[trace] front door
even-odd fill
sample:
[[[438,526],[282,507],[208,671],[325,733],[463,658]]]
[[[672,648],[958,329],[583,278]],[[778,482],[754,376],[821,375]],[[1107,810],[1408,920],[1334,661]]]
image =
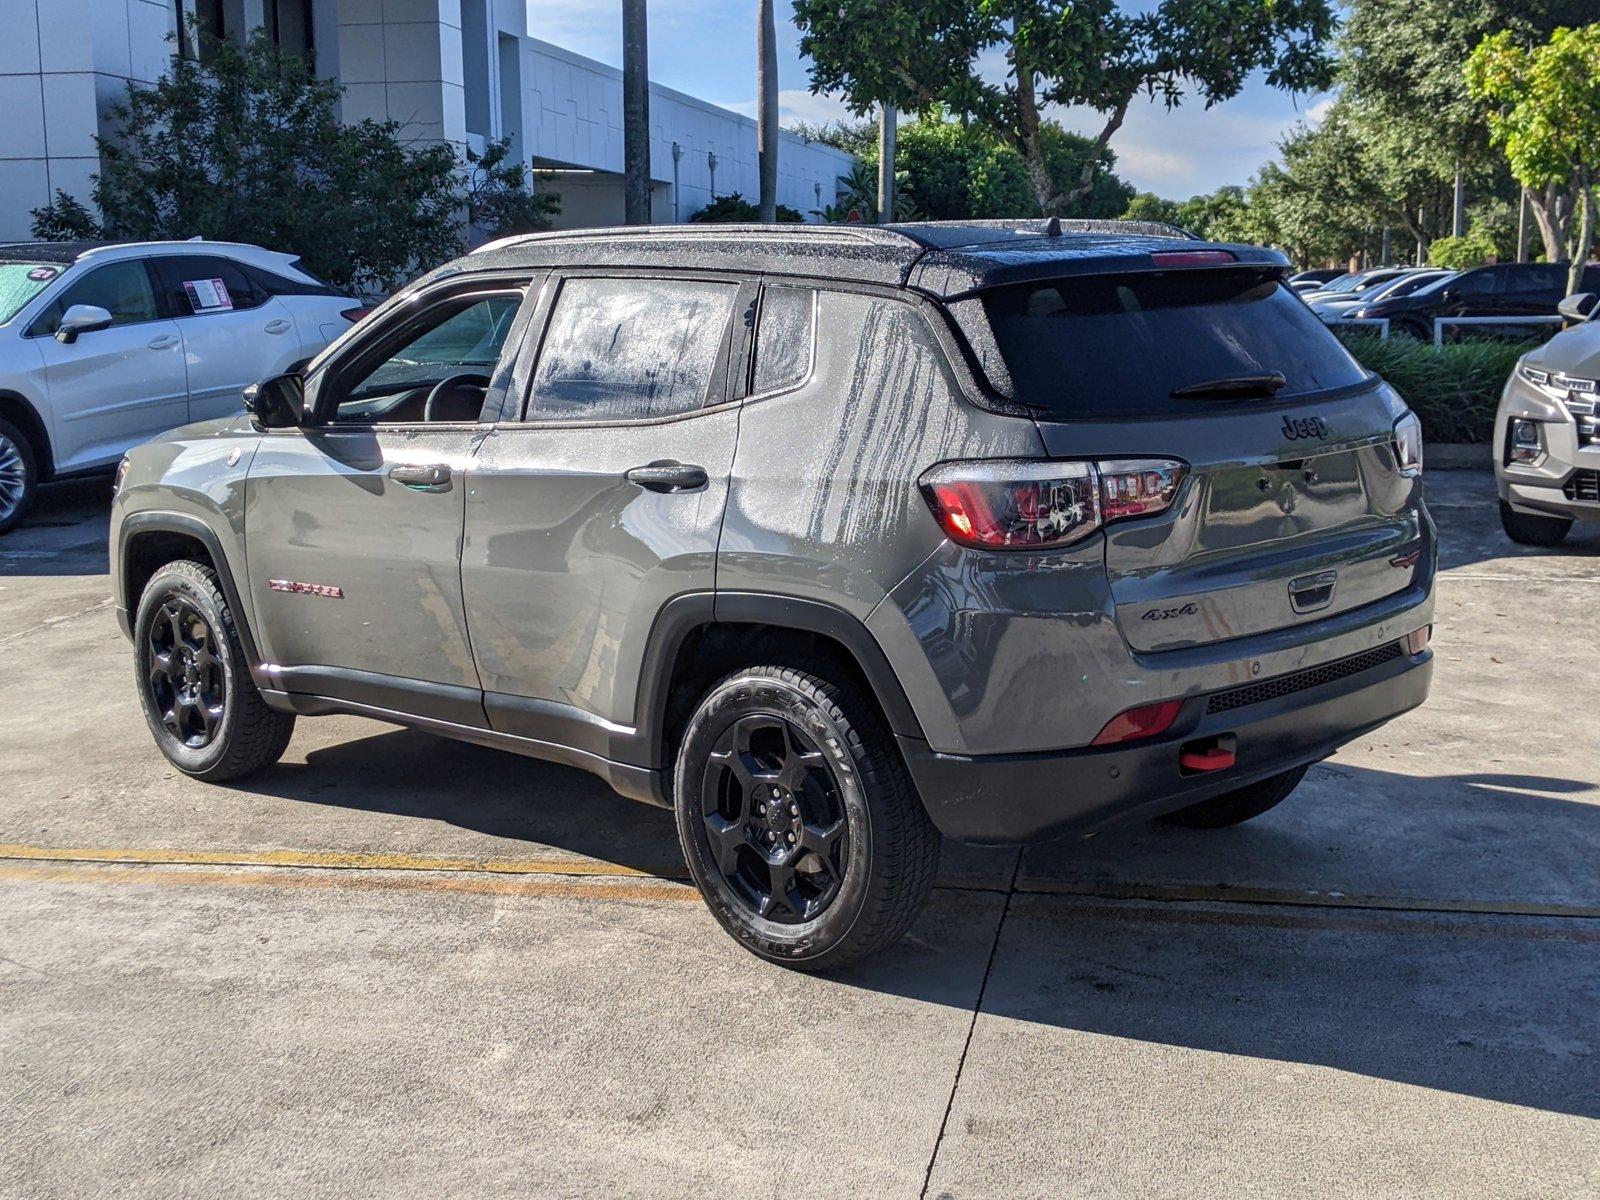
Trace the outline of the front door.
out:
[[[245,518],[249,584],[268,673],[282,690],[324,696],[464,725],[484,726],[481,690],[470,647],[460,583],[460,541],[473,461],[506,384],[497,367],[523,299],[522,286],[476,284],[425,297],[407,320],[384,322],[306,381],[311,426],[265,435],[251,467]]]
[[[74,283],[29,326],[28,334],[40,349],[49,397],[56,470],[64,472],[113,461],[133,445],[188,422],[187,389],[182,342],[175,322],[161,316],[151,278],[144,260],[123,260],[96,267]],[[104,308],[112,315],[111,327],[79,334],[73,342],[63,344],[53,336],[66,309],[79,304]]]
[[[518,368],[527,392],[521,419],[501,423],[484,441],[467,507],[462,573],[467,613],[491,727],[503,732],[571,745],[603,757],[615,757],[631,740],[639,669],[653,621],[669,598],[714,589],[717,545],[738,428],[737,386],[744,326],[732,316],[753,309],[754,285],[726,279],[568,276],[530,326],[529,345],[540,345],[538,362]]]

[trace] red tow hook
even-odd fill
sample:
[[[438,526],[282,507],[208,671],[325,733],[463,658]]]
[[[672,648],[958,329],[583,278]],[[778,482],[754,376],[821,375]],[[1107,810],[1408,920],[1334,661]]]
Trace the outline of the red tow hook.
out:
[[[1236,762],[1235,740],[1230,734],[1188,743],[1179,748],[1179,766],[1186,772],[1195,773],[1215,772],[1233,767]]]

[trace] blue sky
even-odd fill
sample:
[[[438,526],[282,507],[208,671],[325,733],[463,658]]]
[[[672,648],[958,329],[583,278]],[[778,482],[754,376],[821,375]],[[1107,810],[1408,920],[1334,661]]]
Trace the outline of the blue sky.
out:
[[[1197,104],[1185,104],[1173,112],[1139,99],[1112,144],[1118,156],[1118,172],[1138,188],[1180,200],[1228,183],[1243,183],[1263,163],[1276,156],[1276,142],[1298,121],[1317,114],[1325,97],[1281,94],[1255,79],[1236,99],[1207,111]],[[649,0],[651,75],[655,81],[739,111],[754,113],[756,0]],[[621,65],[620,0],[529,0],[529,34],[612,65]],[[791,0],[777,0],[781,119],[825,120],[848,114],[838,99],[809,94],[806,67],[798,52],[798,32],[790,19]],[[1068,126],[1084,132],[1098,131],[1095,114],[1070,111],[1054,114]]]

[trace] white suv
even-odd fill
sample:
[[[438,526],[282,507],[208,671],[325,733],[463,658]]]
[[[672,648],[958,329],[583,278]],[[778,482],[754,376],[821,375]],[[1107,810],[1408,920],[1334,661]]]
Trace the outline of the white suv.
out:
[[[293,369],[321,351],[365,312],[359,300],[342,295],[306,271],[295,257],[254,246],[196,240],[187,242],[0,244],[0,534],[15,526],[29,508],[40,481],[114,467],[129,447],[180,425],[242,411],[242,391],[253,382]]]

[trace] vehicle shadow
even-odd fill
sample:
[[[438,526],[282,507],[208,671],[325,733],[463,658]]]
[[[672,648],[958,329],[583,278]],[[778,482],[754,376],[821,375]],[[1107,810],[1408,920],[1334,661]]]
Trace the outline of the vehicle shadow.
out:
[[[1011,896],[983,996],[983,1013],[1024,1023],[1290,1064],[1316,1066],[1560,1113],[1600,1117],[1600,1030],[1592,1017],[1600,989],[1600,920],[1499,915],[1496,909],[1525,875],[1530,896],[1550,890],[1548,857],[1559,847],[1579,872],[1600,845],[1600,804],[1579,798],[1597,789],[1584,781],[1513,774],[1415,778],[1340,764],[1268,817],[1234,829],[1205,833],[1154,826],[1131,827],[1093,840],[1031,849],[1018,894]],[[685,876],[671,813],[621,799],[582,772],[399,729],[312,751],[305,765],[283,764],[249,781],[244,790],[304,803],[442,822],[497,839],[486,855],[531,858],[579,855],[677,880]],[[928,915],[905,942],[881,957],[828,978],[825,986],[864,988],[956,1007],[971,1006],[972,994],[954,986],[948,931],[962,906],[998,923],[998,896],[949,889],[948,873]],[[1064,880],[1091,892],[1116,880],[1142,885],[1267,883],[1319,892],[1397,898],[1393,909],[1103,899],[1050,892]],[[1454,902],[1479,903],[1488,912],[1439,912]],[[1355,844],[1349,857],[1328,854],[1331,839]],[[1474,892],[1493,878],[1504,886],[1486,899]],[[1074,1064],[1045,1062],[1066,1077]],[[1061,1054],[1058,1038],[1040,1053]]]
[[[1440,568],[1444,572],[1485,562],[1499,562],[1514,571],[1517,567],[1515,560],[1540,559],[1581,559],[1591,562],[1600,561],[1600,522],[1576,522],[1560,546],[1550,548],[1520,545],[1511,541],[1501,527],[1498,514],[1498,495],[1494,476],[1489,471],[1449,470],[1428,473],[1425,477],[1425,500],[1440,530]]]
[[[105,574],[109,571],[108,537],[111,482],[107,474],[43,485],[34,509],[15,530],[0,536],[0,576],[28,577]]]

